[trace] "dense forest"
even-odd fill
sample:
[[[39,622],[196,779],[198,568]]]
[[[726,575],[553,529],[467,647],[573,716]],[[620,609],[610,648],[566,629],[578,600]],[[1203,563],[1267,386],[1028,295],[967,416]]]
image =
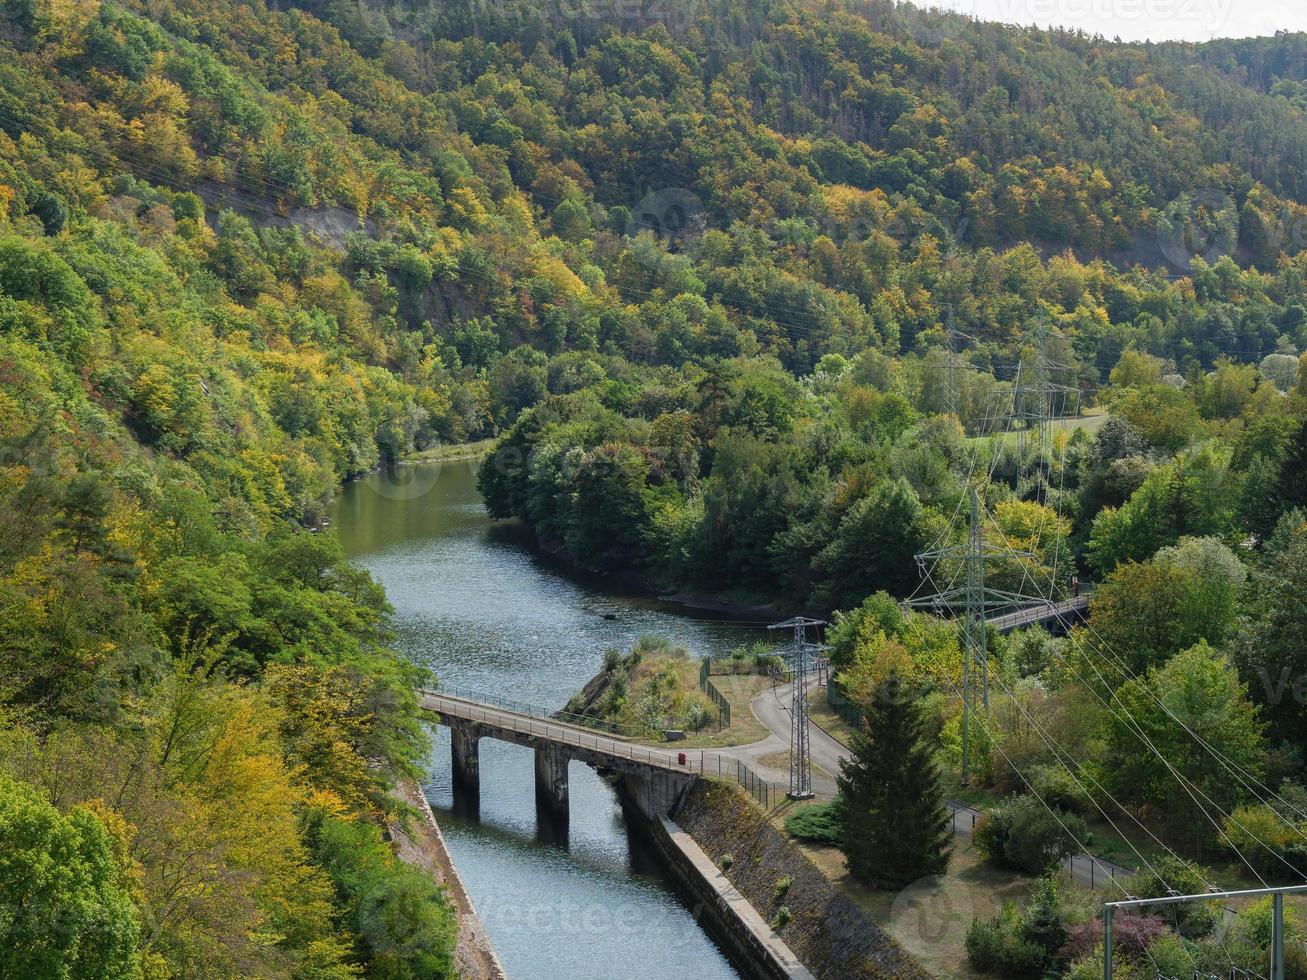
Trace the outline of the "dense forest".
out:
[[[425,677],[390,648],[385,596],[318,528],[340,482],[432,445],[498,437],[482,483],[492,513],[519,517],[583,568],[824,611],[845,609],[838,658],[852,690],[876,684],[886,662],[950,670],[949,640],[909,643],[872,594],[908,595],[920,585],[912,555],[948,532],[976,465],[992,466],[986,535],[1034,547],[1040,572],[1102,581],[1091,620],[1101,635],[1130,649],[1133,673],[1181,683],[1187,657],[1237,704],[1226,712],[1245,765],[1268,780],[1300,780],[1303,704],[1279,696],[1301,673],[1307,488],[1307,37],[1149,47],[978,23],[879,0],[682,0],[554,5],[540,0],[392,5],[171,0],[5,0],[0,9],[0,826],[15,845],[0,857],[0,890],[26,913],[0,916],[0,974],[30,976],[441,976],[449,974],[454,914],[440,890],[398,863],[381,834],[389,782],[422,764],[428,743],[412,687]],[[1046,493],[1031,492],[991,437],[995,410],[1040,359],[1102,426],[1065,425],[1037,465]],[[1022,640],[1001,661],[1021,690],[1070,706],[1089,635],[1064,641]],[[1125,805],[1181,814],[1162,774],[1140,766],[1117,791]],[[1106,717],[1076,719],[1088,748],[1137,753]],[[1190,856],[1218,845],[1192,837],[1193,818],[1175,831]],[[1227,807],[1260,805],[1208,773]],[[1102,679],[1101,693],[1143,698],[1125,677]]]

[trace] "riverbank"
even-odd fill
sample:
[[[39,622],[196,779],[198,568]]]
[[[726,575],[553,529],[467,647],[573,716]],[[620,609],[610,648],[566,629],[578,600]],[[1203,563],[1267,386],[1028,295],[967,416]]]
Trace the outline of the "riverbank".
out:
[[[467,443],[443,444],[406,455],[401,462],[409,464],[458,461],[482,458],[489,454],[496,440],[491,438]]]
[[[691,593],[655,583],[636,567],[614,568],[602,574],[587,570],[578,565],[561,540],[543,539],[530,525],[522,522],[534,552],[557,566],[568,575],[587,581],[592,581],[606,590],[624,592],[637,596],[655,599],[661,603],[682,609],[708,613],[726,620],[736,620],[753,624],[767,624],[784,617],[776,606],[759,598]],[[509,518],[511,522],[521,518]]]
[[[412,809],[416,814],[406,821],[391,819],[387,827],[394,847],[400,859],[427,872],[445,888],[458,913],[458,939],[455,954],[456,967],[461,980],[507,980],[507,974],[497,955],[450,854],[442,834],[424,794],[416,781],[407,777],[398,781],[391,794],[394,798]]]

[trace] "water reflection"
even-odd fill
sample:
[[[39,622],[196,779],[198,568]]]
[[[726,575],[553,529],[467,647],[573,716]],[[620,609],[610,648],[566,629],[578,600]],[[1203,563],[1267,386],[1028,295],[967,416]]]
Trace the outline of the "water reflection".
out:
[[[524,546],[521,528],[490,524],[476,491],[473,463],[399,467],[347,486],[334,507],[333,523],[347,553],[382,582],[394,607],[398,645],[416,661],[432,667],[446,683],[497,693],[548,707],[559,707],[597,670],[607,647],[627,648],[643,634],[659,633],[699,654],[733,647],[749,635],[741,626],[679,614],[646,599],[608,594],[598,584],[568,577]],[[473,899],[511,976],[533,980],[639,976],[648,980],[735,977],[735,971],[675,897],[652,861],[628,836],[616,795],[591,769],[574,761],[569,770],[571,817],[566,846],[539,841],[533,791],[533,760],[530,750],[488,739],[481,741],[479,816],[454,813],[447,729],[438,729],[426,788]]]

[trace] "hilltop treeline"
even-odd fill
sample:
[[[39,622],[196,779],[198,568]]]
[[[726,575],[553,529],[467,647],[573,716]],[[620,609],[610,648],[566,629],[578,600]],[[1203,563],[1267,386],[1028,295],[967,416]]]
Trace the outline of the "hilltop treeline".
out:
[[[505,436],[484,485],[494,511],[520,515],[590,568],[633,567],[659,580],[849,607],[876,588],[910,589],[912,552],[941,531],[993,402],[1039,344],[1088,405],[1109,382],[1141,441],[1060,443],[1048,468],[1082,507],[1057,534],[1100,563],[1139,555],[1128,503],[1098,531],[1097,512],[1197,463],[1165,458],[1208,432],[1230,438],[1239,486],[1280,487],[1294,437],[1290,362],[1307,343],[1302,224],[1303,111],[1294,39],[1205,48],[1143,47],[975,24],[888,4],[743,3],[406,5],[8,0],[0,11],[0,758],[5,836],[36,827],[86,856],[62,892],[34,892],[28,907],[81,908],[52,940],[39,913],[16,920],[0,960],[14,974],[423,976],[447,970],[452,914],[441,896],[396,866],[378,837],[387,780],[423,759],[425,736],[410,688],[421,677],[389,649],[384,596],[316,527],[339,481],[434,443]],[[1014,490],[994,521],[1014,541],[1049,516]],[[1270,534],[1280,506],[1247,491],[1248,525]],[[3,865],[6,884],[41,866],[39,847]],[[965,367],[948,370],[949,326]]]

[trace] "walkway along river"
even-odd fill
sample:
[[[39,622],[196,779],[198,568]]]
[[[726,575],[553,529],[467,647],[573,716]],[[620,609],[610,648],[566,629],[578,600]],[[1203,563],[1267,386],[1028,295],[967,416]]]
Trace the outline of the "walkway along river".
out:
[[[375,575],[392,602],[399,647],[416,661],[434,669],[444,683],[505,695],[538,705],[559,707],[598,671],[607,647],[628,648],[641,634],[661,634],[700,655],[726,650],[751,636],[742,626],[679,613],[648,599],[619,596],[579,582],[532,553],[518,528],[493,524],[485,512],[476,489],[475,462],[406,465],[379,472],[345,487],[333,509],[333,526],[350,558]],[[453,812],[449,732],[438,728],[426,790],[472,898],[512,980],[677,980],[689,976],[702,980],[737,977],[736,971],[675,895],[649,855],[628,837],[616,795],[589,767],[573,762],[570,769],[571,821],[565,845],[537,837],[532,751],[490,739],[482,740],[480,819],[465,819]]]

